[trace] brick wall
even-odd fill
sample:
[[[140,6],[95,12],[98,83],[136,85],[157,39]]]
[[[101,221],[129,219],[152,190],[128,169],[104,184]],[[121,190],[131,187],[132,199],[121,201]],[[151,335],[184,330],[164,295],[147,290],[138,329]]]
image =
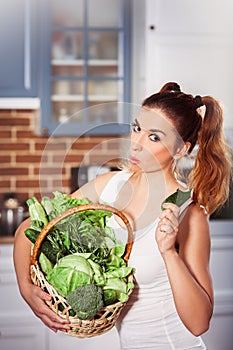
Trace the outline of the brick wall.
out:
[[[6,192],[15,192],[21,202],[34,195],[40,198],[41,195],[49,194],[55,190],[70,193],[71,179],[71,167],[77,167],[81,165],[94,164],[107,164],[115,167],[119,155],[120,141],[119,137],[91,137],[41,137],[36,134],[36,112],[25,110],[0,110],[0,202]]]

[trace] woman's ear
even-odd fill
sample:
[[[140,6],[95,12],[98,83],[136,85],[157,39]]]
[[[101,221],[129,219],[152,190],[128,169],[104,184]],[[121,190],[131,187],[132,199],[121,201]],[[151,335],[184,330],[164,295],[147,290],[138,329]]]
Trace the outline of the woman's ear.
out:
[[[184,143],[179,147],[178,148],[174,156],[174,159],[178,160],[178,159],[182,158],[186,153],[187,155],[187,153],[191,146],[191,143],[190,142],[186,142]]]

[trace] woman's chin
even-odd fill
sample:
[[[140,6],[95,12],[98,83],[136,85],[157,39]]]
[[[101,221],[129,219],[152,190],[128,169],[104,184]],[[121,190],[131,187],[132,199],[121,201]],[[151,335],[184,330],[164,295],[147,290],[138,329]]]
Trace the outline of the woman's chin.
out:
[[[159,171],[163,170],[160,164],[157,163],[152,165],[146,166],[145,163],[143,167],[143,164],[140,162],[135,163],[130,161],[129,161],[128,165],[128,169],[130,172],[139,173],[157,173]]]
[[[141,172],[144,172],[144,170],[137,164],[130,163],[129,166],[130,173],[131,172],[139,172],[137,173]]]

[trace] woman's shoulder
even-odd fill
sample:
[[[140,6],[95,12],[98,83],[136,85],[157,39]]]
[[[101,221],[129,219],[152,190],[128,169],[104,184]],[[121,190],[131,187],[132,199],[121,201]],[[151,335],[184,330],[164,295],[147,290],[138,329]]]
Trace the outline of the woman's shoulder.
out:
[[[118,171],[112,171],[99,175],[95,178],[84,185],[76,191],[72,193],[72,197],[80,198],[85,197],[89,198],[90,200],[94,202],[98,202],[101,194],[104,189],[109,181],[115,176],[121,172],[120,170]]]
[[[205,208],[203,207],[191,200],[191,201],[186,210],[183,220],[193,224],[195,223],[196,226],[198,226],[198,224],[203,223],[209,224],[209,216]]]
[[[189,238],[194,237],[197,239],[205,236],[208,238],[210,233],[209,232],[209,217],[205,209],[205,208],[194,202],[192,202],[188,207],[185,212],[185,216],[184,214],[183,216],[179,226],[179,238],[181,239],[185,237],[185,241],[189,236]]]
[[[96,177],[95,182],[96,190],[97,188],[98,198],[102,197],[103,192],[112,192],[110,196],[114,196],[114,193],[118,192],[120,187],[126,182],[128,181],[132,174],[128,171],[124,170],[120,170],[116,171],[112,171],[108,173],[106,173],[100,176]]]
[[[117,175],[122,173],[121,172],[121,171],[115,170],[117,171],[111,171],[97,176],[94,180],[96,187],[97,185],[98,193],[101,194],[103,190],[109,181]]]

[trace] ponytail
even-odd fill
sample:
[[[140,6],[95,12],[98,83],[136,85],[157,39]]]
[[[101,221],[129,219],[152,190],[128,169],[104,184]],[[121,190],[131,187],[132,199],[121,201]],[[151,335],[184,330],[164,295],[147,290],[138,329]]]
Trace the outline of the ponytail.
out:
[[[223,133],[223,111],[218,101],[208,95],[202,98],[202,101],[206,108],[205,115],[202,124],[198,134],[198,150],[193,170],[191,171],[190,178],[191,186],[193,189],[193,198],[195,202],[205,207],[209,215],[212,214],[216,209],[221,207],[228,200],[231,175],[231,161],[230,150],[225,140]]]

